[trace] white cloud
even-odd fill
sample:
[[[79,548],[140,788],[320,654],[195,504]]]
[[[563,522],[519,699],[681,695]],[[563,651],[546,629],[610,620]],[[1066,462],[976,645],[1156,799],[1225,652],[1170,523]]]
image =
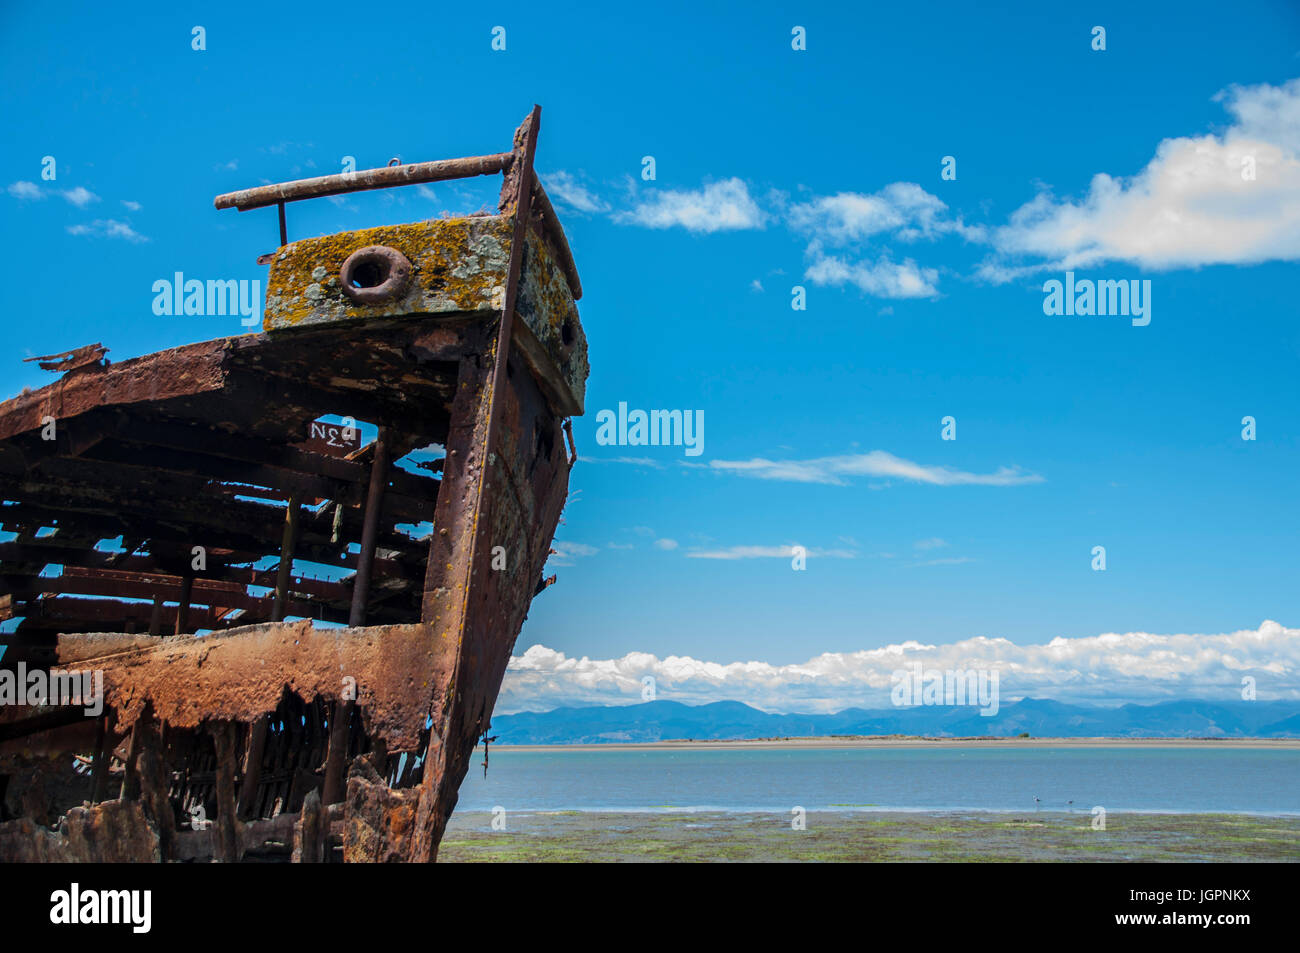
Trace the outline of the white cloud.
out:
[[[139,211],[142,207],[140,203],[129,200],[122,200],[122,205],[131,211]]]
[[[598,547],[573,542],[553,541],[551,546],[552,552],[548,558],[548,566],[561,567],[573,566],[576,558],[593,556],[599,551]]]
[[[62,197],[72,204],[79,208],[83,208],[93,202],[99,201],[99,197],[83,187],[78,186],[70,190],[65,190],[60,193]]]
[[[1041,257],[1049,261],[1021,267],[996,259],[986,263],[980,274],[993,281],[1011,280],[1029,270],[1085,267],[1109,261],[1124,261],[1155,270],[1226,263],[1244,264],[1300,259],[1300,78],[1279,86],[1230,87],[1217,96],[1234,119],[1223,134],[1165,139],[1157,145],[1154,156],[1140,172],[1127,180],[1102,173],[1094,177],[1086,195],[1077,200],[1059,200],[1045,191],[1011,215],[1008,225],[995,231],[994,244],[1003,255]],[[1255,181],[1243,179],[1243,165],[1249,157],[1255,162]]]
[[[127,223],[112,219],[96,220],[89,223],[68,226],[67,231],[74,235],[93,237],[119,238],[136,243],[149,241],[148,238],[138,233]]]
[[[731,560],[759,558],[790,558],[793,554],[793,546],[789,545],[782,546],[734,546],[723,550],[701,551],[695,551],[687,553],[688,558]]]
[[[940,538],[935,537],[916,541],[912,546],[918,550],[928,550],[946,547],[949,545],[946,541]]]
[[[875,262],[849,262],[840,257],[823,255],[815,246],[811,251],[814,260],[805,271],[805,278],[817,285],[841,286],[847,283],[855,285],[864,293],[875,297],[895,299],[932,297],[937,294],[938,270],[919,266],[910,258],[898,264],[883,257]]]
[[[827,243],[838,244],[861,240],[885,232],[894,232],[903,240],[932,239],[955,232],[969,239],[983,238],[982,228],[965,226],[961,221],[947,218],[947,204],[915,183],[896,182],[872,194],[842,192],[794,205],[789,212],[790,223],[797,230],[808,233]]]
[[[647,457],[620,456],[607,458],[584,457],[584,462],[597,463],[611,463],[626,464],[647,467],[654,469],[662,469],[663,462]]]
[[[792,205],[787,216],[790,226],[810,239],[807,252],[810,263],[805,271],[805,278],[817,285],[854,285],[865,294],[880,298],[897,299],[932,297],[937,295],[938,269],[918,265],[911,257],[897,264],[887,252],[863,259],[827,252],[827,247],[843,246],[886,236],[904,241],[933,240],[953,233],[973,242],[985,240],[983,228],[967,226],[960,220],[949,217],[947,204],[915,183],[895,182],[871,194],[843,192]]]
[[[581,183],[570,173],[563,171],[559,171],[544,176],[544,185],[548,193],[563,204],[579,212],[591,214],[603,213],[609,210],[609,205]]]
[[[696,550],[686,553],[688,558],[723,560],[731,560],[765,558],[783,558],[788,559],[794,556],[796,543],[778,546],[748,545],[738,545],[723,549],[707,550]],[[837,549],[810,549],[805,547],[805,555],[809,557],[853,559],[857,554],[849,550]]]
[[[571,705],[627,704],[641,701],[641,677],[653,674],[659,698],[695,704],[735,699],[768,711],[829,712],[851,707],[888,708],[892,673],[919,661],[928,668],[997,670],[1003,703],[1022,697],[1050,697],[1065,702],[1154,701],[1193,697],[1239,698],[1243,675],[1255,676],[1260,698],[1300,699],[1300,631],[1266,620],[1258,629],[1210,635],[1130,633],[1054,639],[1045,645],[1018,645],[1004,638],[978,637],[936,646],[910,641],[852,653],[825,653],[798,664],[776,665],[758,661],[718,662],[637,652],[613,659],[574,658],[537,644],[510,661],[497,708],[501,714]]]
[[[744,181],[734,177],[693,190],[659,190],[644,193],[639,203],[633,209],[614,215],[616,221],[653,228],[683,227],[692,232],[712,233],[718,231],[763,228],[765,215],[752,198]]]
[[[15,198],[22,200],[37,200],[45,198],[45,194],[37,184],[27,181],[17,181],[7,186],[7,192]]]
[[[653,546],[662,550],[669,551],[677,549],[678,545],[678,541],[668,538],[655,539]]]
[[[755,478],[792,482],[846,485],[850,476],[888,477],[939,486],[970,485],[1009,486],[1043,482],[1043,477],[1012,467],[1002,467],[993,473],[977,474],[941,466],[925,465],[906,460],[884,451],[876,450],[867,453],[800,460],[775,461],[762,458],[735,461],[715,460],[694,466]]]

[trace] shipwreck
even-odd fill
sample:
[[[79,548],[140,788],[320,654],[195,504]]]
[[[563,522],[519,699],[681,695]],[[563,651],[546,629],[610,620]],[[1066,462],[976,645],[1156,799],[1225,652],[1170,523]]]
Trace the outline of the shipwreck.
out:
[[[0,403],[0,600],[0,673],[56,687],[61,673],[92,673],[103,682],[98,704],[52,690],[35,704],[0,703],[0,861],[433,861],[477,744],[486,735],[511,651],[533,598],[552,581],[542,577],[577,455],[568,419],[583,413],[588,350],[576,306],[582,290],[565,234],[533,168],[541,110],[534,106],[506,153],[406,164],[253,188],[216,198],[217,209],[279,209],[280,247],[257,260],[269,266],[262,330],[110,363],[98,343],[40,360],[59,380]],[[498,211],[288,241],[285,204],[347,192],[499,173],[503,178]]]

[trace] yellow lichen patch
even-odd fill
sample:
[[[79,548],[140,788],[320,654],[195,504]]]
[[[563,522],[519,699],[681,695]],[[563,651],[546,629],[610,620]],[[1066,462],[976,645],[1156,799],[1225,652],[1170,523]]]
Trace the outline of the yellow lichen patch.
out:
[[[270,331],[328,323],[407,314],[490,311],[507,277],[512,221],[504,216],[477,216],[371,228],[298,241],[285,246],[272,261],[268,284],[264,329]],[[344,262],[355,250],[372,245],[390,246],[405,255],[412,264],[411,279],[403,295],[375,304],[359,304],[343,294],[340,275]]]

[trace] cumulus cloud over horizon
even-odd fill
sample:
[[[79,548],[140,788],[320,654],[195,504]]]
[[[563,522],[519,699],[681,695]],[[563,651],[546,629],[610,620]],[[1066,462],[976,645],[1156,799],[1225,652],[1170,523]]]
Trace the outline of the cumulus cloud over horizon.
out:
[[[615,659],[574,658],[538,644],[510,660],[497,707],[499,715],[569,706],[634,704],[641,701],[642,677],[654,676],[658,699],[697,704],[733,699],[772,712],[828,713],[853,707],[889,708],[892,673],[919,662],[928,669],[997,669],[1003,702],[1025,697],[1045,697],[1072,703],[1146,703],[1189,698],[1240,699],[1243,675],[1255,677],[1259,700],[1300,699],[1300,631],[1266,620],[1257,629],[1218,634],[1107,633],[1083,638],[1056,638],[1043,645],[1018,645],[1005,638],[976,637],[940,646],[911,641],[853,653],[824,653],[799,664],[775,665],[760,661],[714,662],[683,656],[660,657],[636,651]]]

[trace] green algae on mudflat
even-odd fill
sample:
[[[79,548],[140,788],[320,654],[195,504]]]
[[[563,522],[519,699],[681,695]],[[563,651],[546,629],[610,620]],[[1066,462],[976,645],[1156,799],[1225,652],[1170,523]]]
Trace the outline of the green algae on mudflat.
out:
[[[440,861],[653,861],[674,862],[735,861],[851,862],[856,861],[976,862],[1032,861],[1107,862],[1117,861],[1271,862],[1300,860],[1300,817],[1206,814],[1108,814],[1106,830],[1095,830],[1090,814],[1041,812],[1022,817],[977,813],[809,812],[806,831],[793,831],[788,815],[681,812],[568,814],[511,814],[508,831],[490,831],[491,814],[464,813],[453,816],[440,850]]]

